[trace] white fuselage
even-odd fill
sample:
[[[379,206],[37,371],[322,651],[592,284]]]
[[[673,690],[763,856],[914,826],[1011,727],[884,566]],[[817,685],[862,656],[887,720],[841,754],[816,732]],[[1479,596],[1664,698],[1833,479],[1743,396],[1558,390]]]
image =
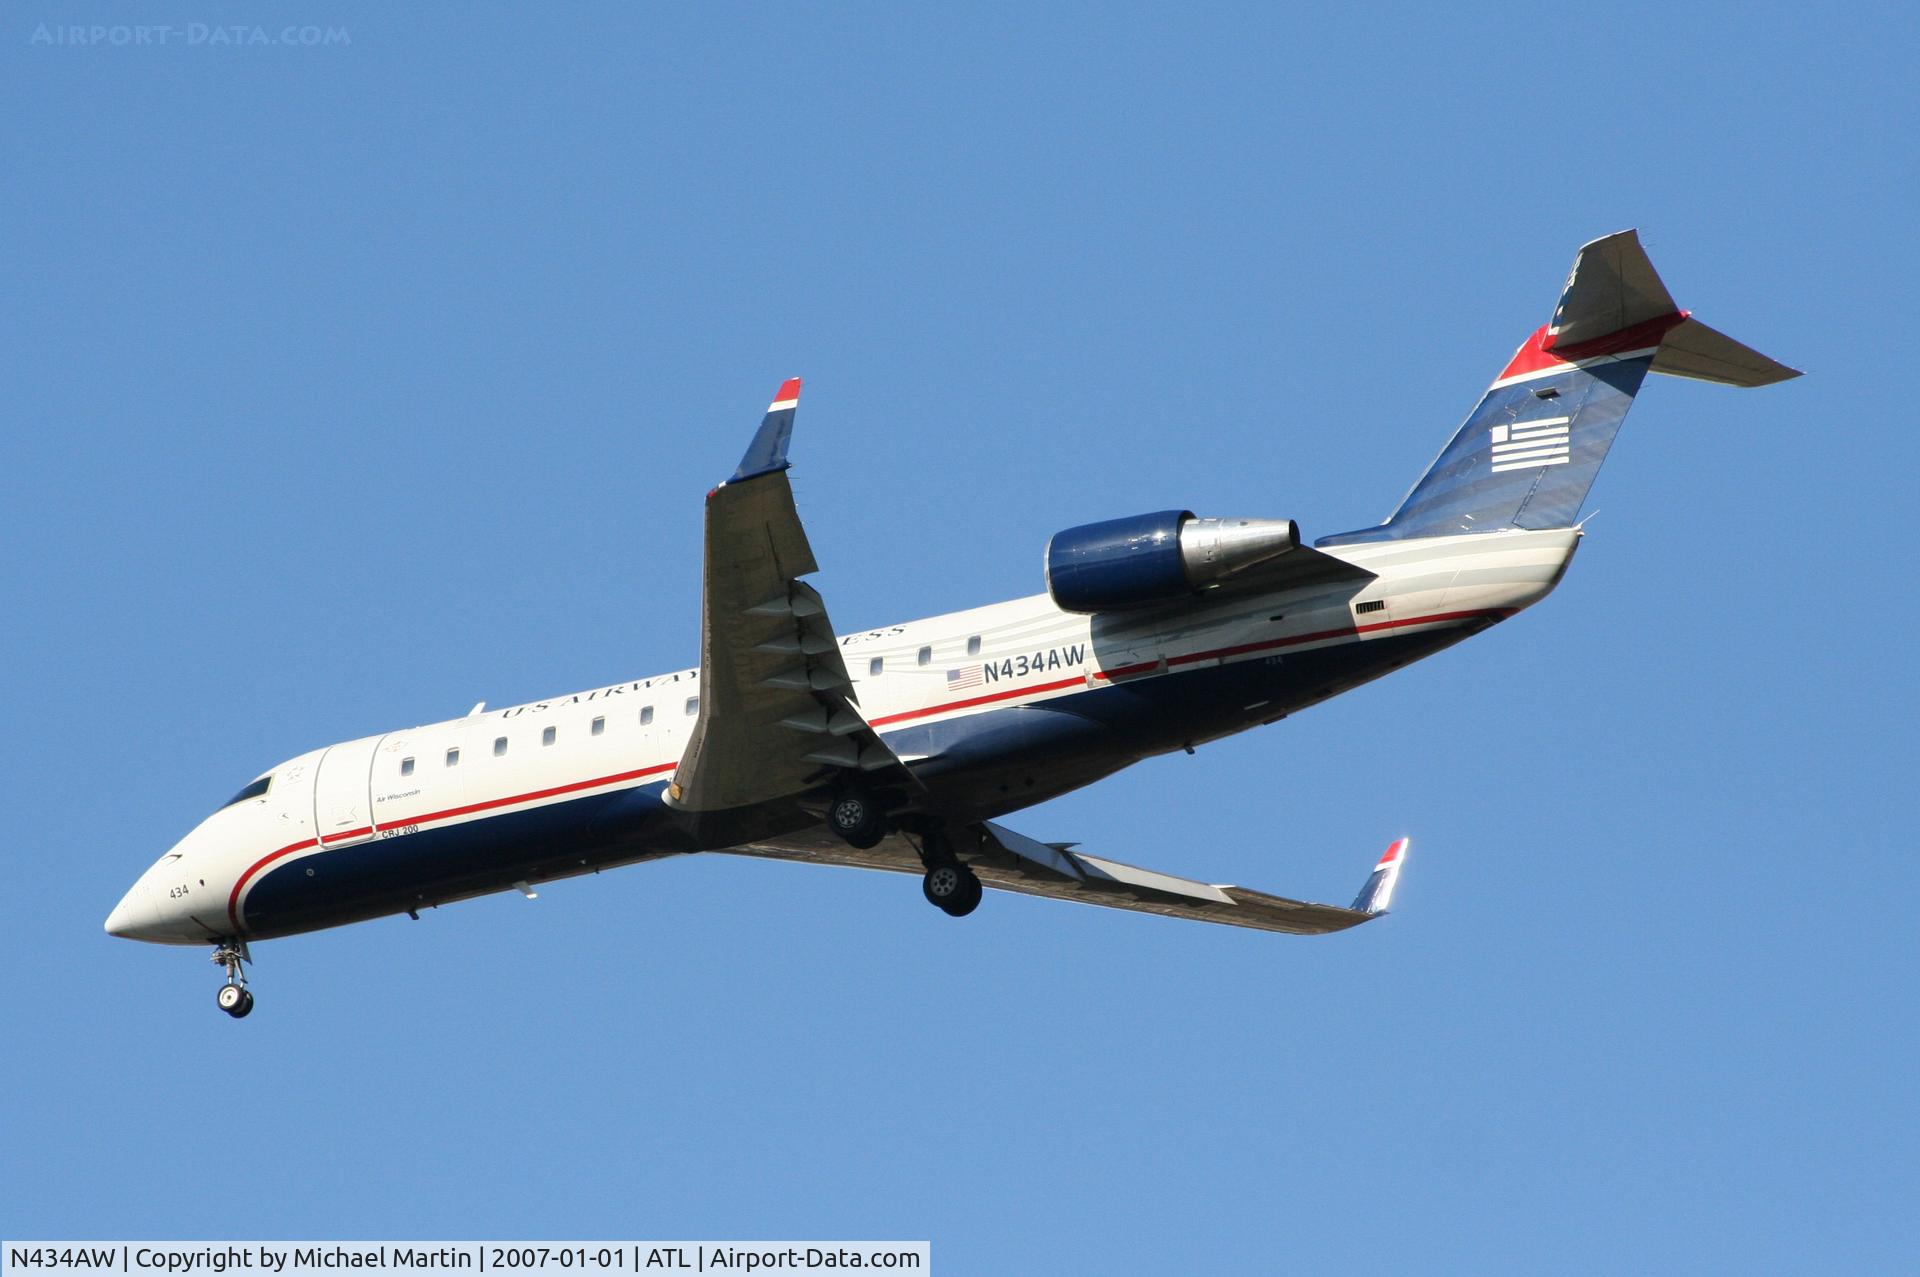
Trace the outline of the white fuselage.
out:
[[[620,804],[618,796],[660,789],[671,778],[695,721],[698,672],[687,670],[340,743],[300,755],[273,768],[264,792],[216,810],[143,874],[106,922],[112,934],[162,943],[197,944],[309,930],[670,853],[707,849],[668,829],[666,809]],[[1346,545],[1330,553],[1377,574],[1363,589],[1307,586],[1279,592],[1208,596],[1139,617],[1067,613],[1041,595],[844,636],[840,645],[864,715],[911,767],[939,776],[943,741],[963,740],[971,722],[1004,710],[1128,688],[1130,749],[1097,761],[1059,759],[1060,778],[1019,792],[973,798],[991,814],[1027,805],[1140,757],[1268,722],[1456,641],[1544,597],[1560,579],[1581,534],[1564,528]],[[254,926],[248,900],[268,874],[282,875],[286,922]],[[565,809],[562,830],[539,827],[540,813]],[[1158,691],[1184,682],[1201,693],[1172,699]],[[951,768],[944,782],[963,787],[971,762]]]

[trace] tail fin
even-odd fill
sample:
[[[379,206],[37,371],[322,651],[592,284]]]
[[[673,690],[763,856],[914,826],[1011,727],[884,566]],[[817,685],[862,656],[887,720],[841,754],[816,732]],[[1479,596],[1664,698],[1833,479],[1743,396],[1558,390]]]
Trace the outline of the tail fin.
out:
[[[1316,546],[1502,530],[1571,527],[1647,371],[1743,386],[1768,385],[1800,374],[1698,322],[1676,307],[1632,229],[1583,245],[1551,321],[1523,343],[1444,451],[1389,518],[1379,526],[1321,538]]]

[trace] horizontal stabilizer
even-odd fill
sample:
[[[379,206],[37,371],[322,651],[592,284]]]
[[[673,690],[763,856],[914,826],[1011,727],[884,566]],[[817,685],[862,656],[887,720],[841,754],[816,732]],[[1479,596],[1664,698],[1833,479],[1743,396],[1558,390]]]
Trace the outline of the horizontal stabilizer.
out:
[[[1800,371],[1782,364],[1734,340],[1709,326],[1689,317],[1667,333],[1651,365],[1652,372],[1742,387],[1757,387],[1784,381],[1801,375]]]
[[[1540,349],[1568,361],[1586,354],[1609,354],[1622,344],[1659,347],[1648,371],[1743,387],[1756,387],[1790,379],[1801,373],[1736,341],[1679,310],[1632,229],[1598,239],[1582,246]]]

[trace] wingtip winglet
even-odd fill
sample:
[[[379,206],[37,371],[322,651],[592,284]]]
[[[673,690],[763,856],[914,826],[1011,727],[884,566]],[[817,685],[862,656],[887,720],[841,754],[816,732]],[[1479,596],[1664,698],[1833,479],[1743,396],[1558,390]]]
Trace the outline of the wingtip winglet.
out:
[[[1391,843],[1379,859],[1352,905],[1353,911],[1377,916],[1388,911],[1393,893],[1410,847],[1410,838],[1404,836]]]
[[[790,467],[787,452],[802,381],[800,377],[790,377],[781,384],[758,430],[735,472],[726,482],[733,483],[767,474],[783,471]]]

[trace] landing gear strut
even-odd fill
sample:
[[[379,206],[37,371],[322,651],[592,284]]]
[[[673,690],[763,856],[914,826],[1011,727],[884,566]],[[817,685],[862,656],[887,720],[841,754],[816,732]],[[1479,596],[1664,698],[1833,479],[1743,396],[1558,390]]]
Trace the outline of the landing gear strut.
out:
[[[254,997],[247,987],[243,963],[252,960],[244,940],[221,941],[212,956],[212,961],[224,968],[227,978],[217,993],[217,1006],[235,1019],[246,1017],[254,1007]]]

